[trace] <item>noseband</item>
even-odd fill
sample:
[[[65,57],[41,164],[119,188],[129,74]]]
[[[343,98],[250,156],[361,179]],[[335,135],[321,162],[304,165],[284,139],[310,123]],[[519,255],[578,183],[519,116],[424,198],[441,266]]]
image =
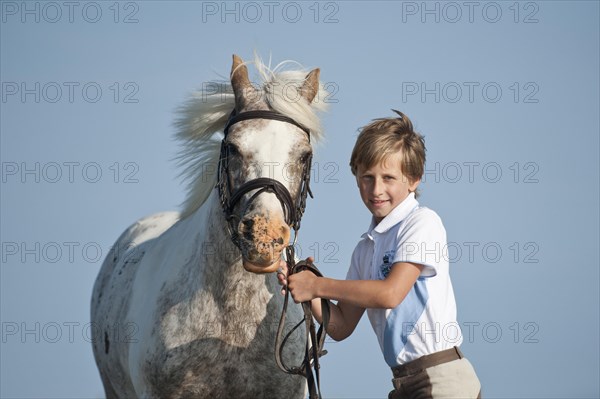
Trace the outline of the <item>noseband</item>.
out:
[[[307,194],[313,197],[309,186],[310,178],[310,170],[312,155],[304,160],[300,189],[295,202],[286,187],[277,180],[266,177],[261,177],[248,181],[231,193],[232,187],[229,174],[229,151],[226,141],[229,130],[233,124],[250,119],[269,119],[288,123],[297,126],[307,134],[310,143],[310,131],[292,119],[274,111],[256,110],[236,114],[234,109],[224,129],[224,136],[221,145],[217,186],[222,208],[224,212],[231,239],[236,246],[240,247],[238,227],[234,213],[234,208],[244,195],[256,189],[249,200],[249,204],[264,192],[272,193],[279,199],[283,209],[286,223],[295,230],[294,243],[286,246],[286,259],[288,270],[288,275],[303,271],[309,271],[317,275],[322,276],[316,267],[310,262],[305,261],[295,262],[294,246],[300,226],[300,222],[305,209]],[[286,373],[303,375],[307,380],[310,399],[317,399],[321,397],[320,386],[319,357],[327,353],[323,349],[330,313],[328,301],[322,298],[321,302],[323,322],[316,333],[310,302],[302,303],[304,318],[283,337],[283,330],[286,317],[289,295],[289,291],[286,284],[284,302],[275,341],[275,360],[280,369]],[[305,357],[300,367],[288,367],[283,360],[283,349],[285,344],[296,329],[304,324],[306,328]]]
[[[229,151],[226,141],[231,126],[239,122],[251,119],[267,119],[280,121],[295,125],[304,131],[310,140],[310,131],[292,119],[276,112],[263,110],[248,111],[236,114],[234,109],[224,129],[224,137],[221,144],[220,158],[218,164],[218,177],[217,184],[221,205],[224,212],[231,238],[235,245],[240,247],[237,218],[234,212],[234,208],[244,195],[252,191],[257,190],[249,199],[249,204],[261,194],[265,192],[274,194],[281,203],[284,213],[286,223],[297,233],[300,227],[300,222],[306,206],[306,199],[307,195],[313,196],[309,186],[310,178],[311,155],[304,162],[299,193],[295,202],[289,191],[283,184],[276,180],[268,177],[260,177],[244,183],[233,192],[229,174]]]

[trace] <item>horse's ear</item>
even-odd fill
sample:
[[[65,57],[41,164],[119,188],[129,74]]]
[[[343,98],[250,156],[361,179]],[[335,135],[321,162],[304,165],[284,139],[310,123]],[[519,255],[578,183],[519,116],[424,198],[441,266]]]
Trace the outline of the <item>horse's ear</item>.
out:
[[[303,98],[305,98],[308,102],[310,104],[316,96],[318,92],[319,88],[319,80],[320,70],[321,69],[317,68],[308,73],[302,86],[300,89],[300,92]]]
[[[248,70],[243,61],[240,57],[234,54],[233,57],[233,61],[230,78],[236,101],[236,106],[238,110],[242,108],[244,98],[248,94],[248,90],[253,89],[252,85],[248,77]]]

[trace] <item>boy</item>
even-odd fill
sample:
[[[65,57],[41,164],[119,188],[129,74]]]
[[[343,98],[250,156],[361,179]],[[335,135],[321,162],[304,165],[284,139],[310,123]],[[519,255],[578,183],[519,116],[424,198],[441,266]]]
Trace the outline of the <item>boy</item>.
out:
[[[330,337],[339,341],[351,335],[366,309],[386,361],[392,369],[394,389],[388,398],[477,398],[480,393],[480,383],[469,361],[463,357],[458,347],[463,340],[456,318],[456,305],[449,272],[445,230],[439,217],[434,211],[420,206],[416,199],[417,189],[424,171],[425,159],[425,146],[423,137],[414,131],[411,121],[399,111],[395,111],[400,117],[375,120],[361,130],[351,156],[350,167],[356,178],[361,198],[372,215],[371,225],[354,250],[346,280],[335,280],[304,272],[289,276],[287,283],[295,303],[321,298],[336,300],[338,304],[331,304]],[[320,301],[314,300],[312,308],[320,322]],[[282,272],[278,278],[283,285],[287,282]]]

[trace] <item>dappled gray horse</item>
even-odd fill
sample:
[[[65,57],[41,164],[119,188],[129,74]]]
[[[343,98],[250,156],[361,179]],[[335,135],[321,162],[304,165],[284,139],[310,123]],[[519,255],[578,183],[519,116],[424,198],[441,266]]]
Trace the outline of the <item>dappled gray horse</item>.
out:
[[[274,360],[273,343],[283,301],[274,271],[279,267],[279,260],[302,213],[308,182],[304,177],[309,169],[312,150],[310,138],[318,140],[321,134],[317,112],[324,109],[324,103],[315,98],[322,87],[319,83],[319,71],[271,71],[257,59],[256,66],[263,79],[259,88],[250,83],[246,66],[239,57],[234,56],[230,82],[209,84],[205,92],[198,92],[181,108],[177,136],[182,143],[180,162],[189,185],[187,198],[182,211],[157,214],[138,220],[119,237],[103,264],[96,281],[92,297],[93,349],[107,398],[153,397],[158,398],[190,397],[209,398],[303,398],[307,389],[303,376],[285,374],[278,369]],[[304,354],[304,342],[299,331],[297,339],[291,339],[284,356],[289,363],[300,364]],[[302,318],[301,309],[295,305],[288,308],[288,318],[297,321]],[[273,111],[262,118],[254,111]],[[264,182],[266,189],[246,182]],[[240,115],[253,115],[246,120]]]

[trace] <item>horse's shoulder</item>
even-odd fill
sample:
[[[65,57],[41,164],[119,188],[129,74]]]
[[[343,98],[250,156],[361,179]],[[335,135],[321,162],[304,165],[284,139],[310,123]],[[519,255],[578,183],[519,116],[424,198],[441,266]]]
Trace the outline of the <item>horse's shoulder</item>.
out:
[[[149,241],[159,236],[175,224],[179,220],[180,214],[177,212],[161,212],[144,217],[138,220],[125,229],[111,248],[104,261],[99,275],[97,280],[104,280],[113,274],[114,269],[124,262],[129,261],[136,263],[144,254],[144,249]]]
[[[141,218],[128,227],[121,235],[117,241],[115,247],[125,247],[138,246],[149,240],[159,236],[175,224],[180,219],[180,213],[171,211],[172,212],[163,212],[154,214]]]

